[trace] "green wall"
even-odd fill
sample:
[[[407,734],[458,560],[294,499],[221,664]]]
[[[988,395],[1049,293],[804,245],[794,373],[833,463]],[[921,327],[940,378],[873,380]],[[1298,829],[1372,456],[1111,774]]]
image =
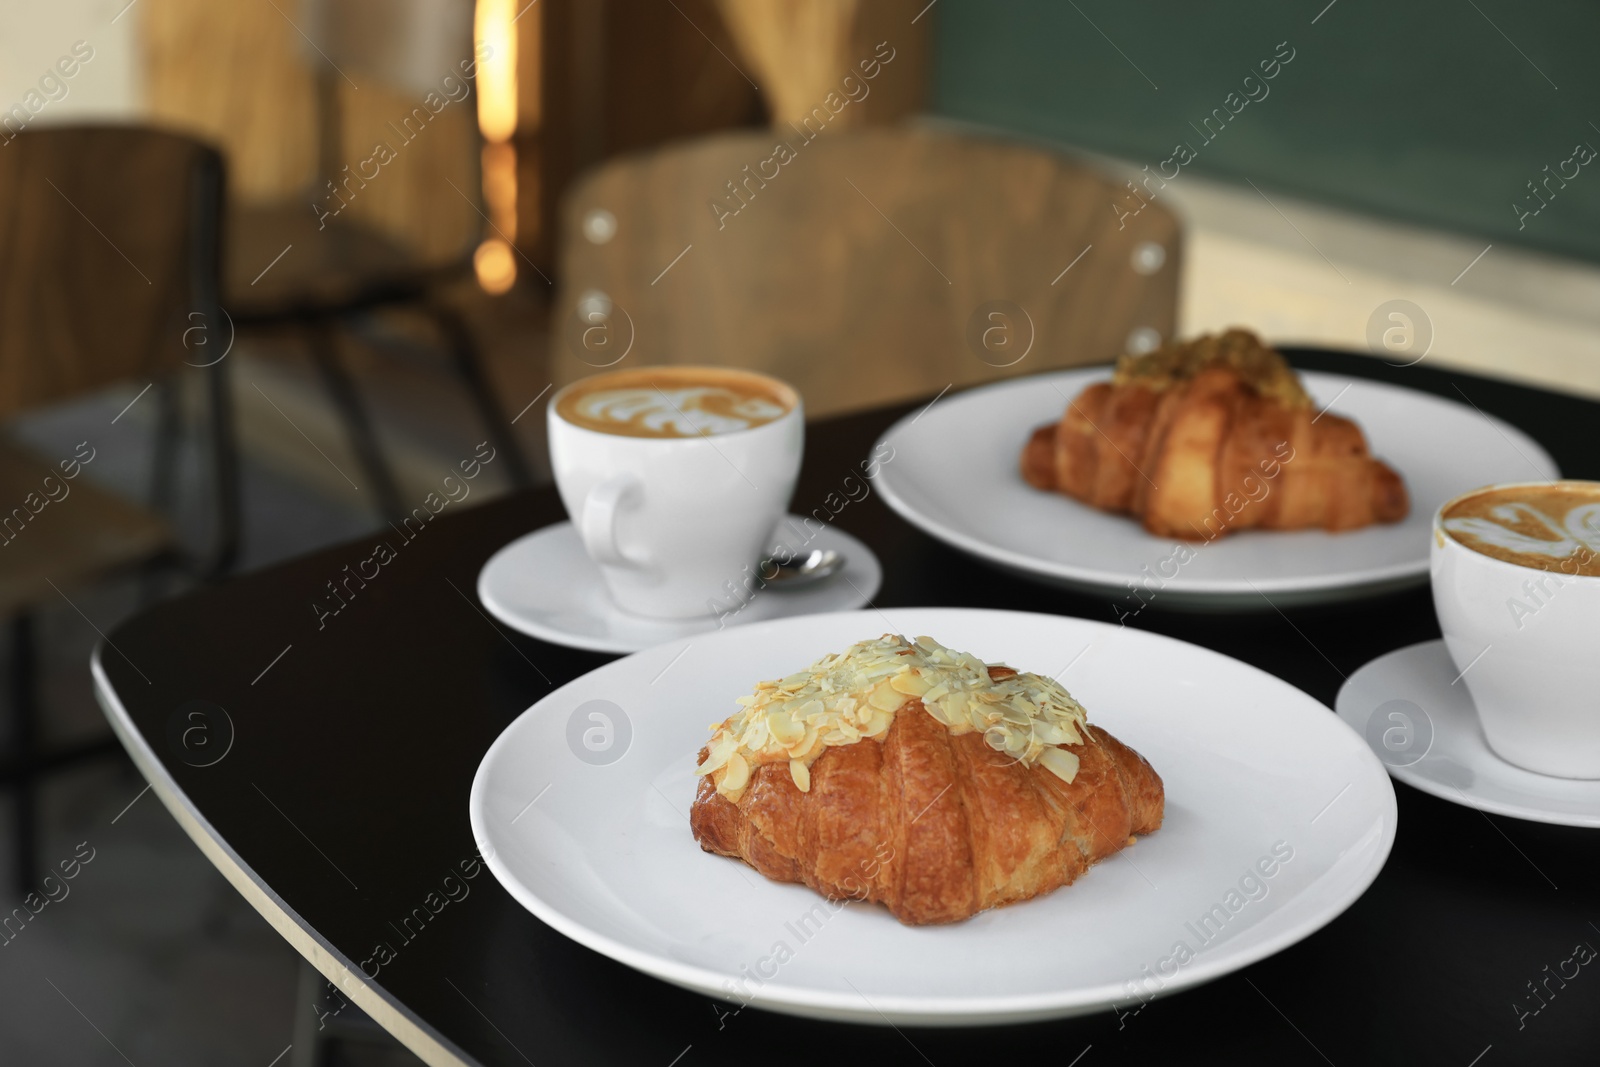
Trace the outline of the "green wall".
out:
[[[1180,176],[1202,173],[1362,210],[1593,261],[1600,261],[1600,157],[1583,164],[1575,145],[1600,146],[1600,2],[1557,0],[1535,4],[1510,0],[1347,0],[1239,1],[1223,4],[1046,0],[940,0],[937,8],[933,111],[947,116],[1125,157]],[[1278,51],[1294,57],[1269,80],[1244,81]],[[1216,108],[1227,121],[1212,118],[1210,142],[1195,129]],[[1196,153],[1182,168],[1173,148],[1185,141]],[[1546,181],[1542,208],[1526,184]]]

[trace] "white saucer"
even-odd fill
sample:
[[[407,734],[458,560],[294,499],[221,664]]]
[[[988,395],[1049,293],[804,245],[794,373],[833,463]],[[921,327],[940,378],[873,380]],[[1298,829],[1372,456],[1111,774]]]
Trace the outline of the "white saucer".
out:
[[[882,570],[877,557],[863,542],[833,526],[822,527],[804,546],[803,551],[834,549],[847,562],[840,574],[798,590],[758,590],[736,614],[677,620],[653,619],[624,612],[611,601],[595,564],[589,559],[571,522],[560,522],[525,535],[497,551],[481,569],[476,592],[492,616],[521,633],[561,645],[602,652],[630,653],[668,641],[751,622],[859,608],[868,603],[881,586]],[[785,524],[798,531],[806,529],[800,517],[790,516]]]
[[[1336,697],[1336,713],[1364,737],[1394,778],[1440,798],[1481,810],[1538,822],[1584,827],[1600,827],[1600,780],[1580,780],[1541,775],[1515,766],[1501,759],[1488,747],[1469,694],[1441,639],[1396,650],[1368,663],[1348,678]]]

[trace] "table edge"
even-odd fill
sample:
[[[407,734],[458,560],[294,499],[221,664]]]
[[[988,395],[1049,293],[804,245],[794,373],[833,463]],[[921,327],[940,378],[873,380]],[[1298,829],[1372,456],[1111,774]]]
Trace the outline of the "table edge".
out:
[[[368,982],[355,965],[314,930],[253,871],[209,823],[173,779],[128,714],[100,662],[106,641],[100,640],[89,656],[96,699],[121,744],[166,809],[210,862],[293,949],[392,1036],[431,1067],[481,1067],[473,1060],[381,988]]]

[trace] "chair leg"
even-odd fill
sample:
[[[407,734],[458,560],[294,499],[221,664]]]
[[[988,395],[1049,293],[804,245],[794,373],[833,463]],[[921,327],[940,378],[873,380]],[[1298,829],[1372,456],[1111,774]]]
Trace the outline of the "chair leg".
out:
[[[354,383],[340,360],[336,322],[330,320],[320,320],[309,325],[310,349],[331,398],[342,416],[351,445],[377,498],[378,508],[386,520],[397,521],[405,514],[397,484],[384,457]]]
[[[318,1006],[326,981],[309,963],[302,958],[299,962],[299,971],[292,1037],[293,1053],[289,1067],[322,1067],[324,1059],[324,1044]]]
[[[210,470],[216,528],[213,549],[201,572],[208,579],[219,578],[233,568],[239,557],[243,536],[242,487],[229,379],[231,366],[223,359],[206,368],[205,387],[209,409],[206,430],[210,453]]]
[[[37,885],[37,835],[38,831],[37,784],[34,773],[37,739],[37,668],[34,620],[30,613],[23,612],[12,620],[12,711],[14,758],[18,773],[14,783],[15,857],[14,871],[19,892],[26,894],[35,890]]]
[[[285,1067],[320,1067],[337,1063],[368,1062],[371,1057],[348,1054],[351,1046],[366,1046],[401,1052],[395,1039],[351,1002],[307,962],[301,959],[296,1008],[293,1025],[293,1054]],[[392,1062],[393,1056],[386,1056],[383,1062]]]
[[[430,304],[427,310],[444,334],[454,367],[478,409],[490,439],[499,453],[504,455],[512,483],[519,488],[531,488],[534,483],[532,472],[509,424],[490,387],[475,338],[458,312],[441,304]]]
[[[155,388],[157,411],[150,476],[149,497],[152,509],[161,513],[170,513],[175,501],[176,467],[181,430],[180,381],[176,376],[169,376],[157,382]]]
[[[157,407],[148,495],[152,510],[161,515],[174,515],[176,501],[177,467],[182,432],[180,382],[176,376],[169,376],[155,385],[155,400]],[[167,561],[152,561],[141,568],[138,599],[141,608],[160,597]]]

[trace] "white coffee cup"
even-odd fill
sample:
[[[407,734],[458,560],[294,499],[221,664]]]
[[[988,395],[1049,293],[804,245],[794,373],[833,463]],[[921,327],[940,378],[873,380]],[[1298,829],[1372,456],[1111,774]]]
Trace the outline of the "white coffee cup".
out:
[[[1448,650],[1474,702],[1488,744],[1502,759],[1534,772],[1570,778],[1600,778],[1600,576],[1577,574],[1574,568],[1541,569],[1499,559],[1469,547],[1449,533],[1442,515],[1468,498],[1512,489],[1548,490],[1552,482],[1488,486],[1448,502],[1434,515],[1431,578],[1435,607]],[[1576,531],[1575,542],[1600,556],[1600,542],[1589,526]],[[1573,482],[1555,484],[1600,493],[1600,483]]]
[[[743,594],[790,500],[800,468],[804,438],[804,414],[800,397],[789,385],[761,374],[713,367],[656,367],[611,372],[578,381],[559,391],[549,404],[548,429],[551,464],[561,498],[614,603],[625,611],[657,618],[686,618],[716,613],[735,589]],[[575,390],[651,388],[669,405],[675,389],[702,385],[709,381],[745,387],[779,399],[787,410],[773,420],[699,436],[641,436],[596,430],[562,415],[563,399]],[[673,407],[664,412],[670,420],[684,413]]]

